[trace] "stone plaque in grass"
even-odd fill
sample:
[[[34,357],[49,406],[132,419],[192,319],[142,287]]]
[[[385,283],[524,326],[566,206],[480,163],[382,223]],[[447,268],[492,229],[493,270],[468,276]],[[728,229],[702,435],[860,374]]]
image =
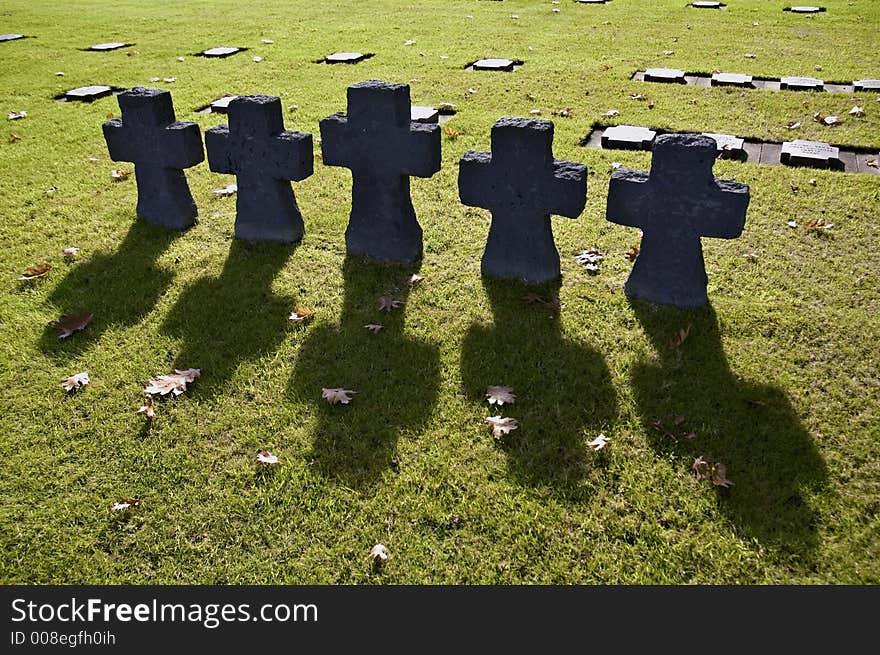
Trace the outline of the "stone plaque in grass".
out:
[[[220,46],[205,50],[195,55],[196,56],[202,56],[208,58],[225,58],[246,50],[246,48],[224,46]]]
[[[868,79],[864,80],[857,80],[853,82],[854,91],[856,92],[871,91],[880,92],[880,79]]]
[[[827,10],[823,7],[815,6],[793,6],[782,9],[785,11],[802,14],[808,14],[824,12]]]
[[[671,83],[675,83],[686,84],[685,72],[681,70],[669,68],[650,68],[645,71],[644,76],[645,81]]]
[[[439,111],[433,107],[427,106],[411,106],[410,110],[411,116],[411,121],[422,123],[439,123]]]
[[[322,61],[323,63],[332,64],[342,63],[355,64],[360,62],[372,56],[367,54],[356,52],[337,52],[326,56]]]
[[[714,73],[711,78],[711,86],[729,86],[748,87],[752,85],[753,79],[751,75],[732,73],[722,73]]]
[[[26,38],[23,34],[0,34],[0,42],[16,40]]]
[[[227,113],[229,103],[239,96],[235,95],[226,95],[210,103],[209,108],[212,113]]]
[[[625,125],[621,125],[608,128],[602,133],[601,142],[603,148],[617,149],[650,150],[653,142],[656,136],[656,132],[645,127]]]
[[[780,80],[780,89],[797,90],[803,90],[822,91],[824,88],[824,81],[810,77],[782,77]]]
[[[726,8],[727,5],[720,2],[699,1],[699,2],[690,3],[690,6],[694,8],[707,9],[721,9]]]
[[[110,95],[119,89],[110,86],[102,85],[89,85],[72,89],[56,97],[57,100],[66,101],[73,101],[90,102]]]
[[[109,51],[131,46],[135,44],[131,43],[112,42],[103,43],[90,46],[87,50],[94,51]]]
[[[576,0],[577,3],[582,4],[605,4],[611,0]]]
[[[513,70],[517,65],[522,63],[515,60],[500,58],[485,58],[473,62],[466,67],[466,69],[489,71],[503,71],[508,72]]]
[[[790,142],[783,142],[781,151],[780,159],[783,164],[792,165],[801,165],[825,168],[837,167],[839,159],[839,149],[825,142],[805,140],[795,140]]]
[[[720,155],[726,158],[740,158],[744,153],[744,139],[732,135],[712,133],[702,133],[703,136],[709,137],[715,140],[717,145],[717,149]]]

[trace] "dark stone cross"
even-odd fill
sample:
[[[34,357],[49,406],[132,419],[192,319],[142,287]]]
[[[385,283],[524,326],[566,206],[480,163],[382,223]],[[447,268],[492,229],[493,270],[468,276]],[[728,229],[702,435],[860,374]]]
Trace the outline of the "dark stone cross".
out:
[[[656,137],[650,173],[621,169],[614,171],[610,183],[606,212],[607,220],[627,226],[641,228],[643,233],[640,249],[625,288],[628,295],[637,299],[683,307],[699,307],[707,302],[707,281],[700,237],[736,238],[743,232],[750,197],[748,186],[738,182],[713,178],[712,170],[718,146],[713,138],[700,135],[669,134]]]
[[[352,208],[346,234],[347,253],[387,261],[410,263],[418,259],[422,252],[422,230],[417,220],[410,196],[410,176],[430,177],[440,169],[440,130],[438,125],[411,121],[410,86],[373,80],[350,86],[347,91],[348,113],[336,113],[322,120],[320,124],[324,165],[348,167],[352,173]]]
[[[311,133],[284,131],[281,103],[278,97],[255,95],[241,95],[230,101],[227,110],[230,124],[217,126],[206,131],[205,140],[209,165],[211,171],[236,175],[238,188],[236,202],[235,237],[250,241],[270,241],[292,243],[301,239],[304,229],[303,220],[289,180],[300,181],[313,174],[313,142]]]
[[[517,278],[529,283],[540,283],[557,279],[560,275],[559,255],[554,243],[550,218],[551,213],[576,218],[585,208],[587,185],[587,170],[585,165],[573,162],[554,160],[552,150],[554,127],[552,121],[520,118],[501,118],[492,126],[491,138],[492,152],[466,151],[460,162],[458,183],[460,200],[463,204],[487,209],[492,212],[492,221],[481,267],[483,275],[500,278]]]
[[[171,95],[168,91],[138,87],[117,96],[123,117],[109,120],[102,125],[111,160],[134,162],[138,194],[137,215],[146,221],[173,229],[185,229],[194,223],[198,213],[197,208],[189,189],[183,169],[194,166],[204,160],[204,155],[199,127],[195,122],[176,122]]]

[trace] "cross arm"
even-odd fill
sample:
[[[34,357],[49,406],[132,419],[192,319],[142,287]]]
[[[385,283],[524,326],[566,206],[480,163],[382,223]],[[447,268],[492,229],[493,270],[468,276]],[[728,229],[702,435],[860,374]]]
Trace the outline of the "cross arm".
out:
[[[327,117],[320,121],[320,128],[322,151],[322,160],[325,165],[346,167],[348,163],[346,155],[345,141],[348,128],[348,118],[344,112],[338,112]]]
[[[233,174],[235,173],[232,161],[231,162],[229,143],[229,130],[228,125],[223,124],[209,129],[205,132],[205,146],[207,151],[209,167],[211,171],[221,173]]]
[[[494,204],[492,200],[493,193],[491,189],[495,186],[491,181],[491,152],[466,151],[459,163],[459,169],[458,184],[460,201],[465,205],[490,209]]]
[[[587,169],[585,165],[574,162],[555,160],[553,164],[553,175],[550,186],[551,196],[550,213],[573,218],[577,218],[585,208],[587,189]]]
[[[406,151],[409,155],[408,159],[407,174],[422,177],[430,177],[441,169],[441,135],[439,125],[411,122],[409,129],[409,142]]]
[[[283,131],[274,138],[270,151],[279,179],[299,181],[307,178],[313,174],[314,163],[312,134],[298,131]]]
[[[651,205],[655,200],[652,195],[648,172],[619,169],[612,173],[609,188],[606,206],[606,220],[623,225],[638,228],[644,228],[646,218],[650,215]]]
[[[172,168],[182,169],[194,166],[204,161],[204,153],[199,125],[193,122],[174,122],[164,128],[161,135],[162,142],[161,156],[164,164]]]
[[[707,196],[705,210],[705,218],[701,223],[701,236],[732,239],[741,235],[745,225],[746,213],[750,200],[749,185],[729,180],[716,180],[711,193]]]
[[[138,158],[137,145],[130,135],[129,130],[123,123],[122,118],[115,118],[105,122],[102,127],[110,158],[114,161],[120,161],[133,162]]]

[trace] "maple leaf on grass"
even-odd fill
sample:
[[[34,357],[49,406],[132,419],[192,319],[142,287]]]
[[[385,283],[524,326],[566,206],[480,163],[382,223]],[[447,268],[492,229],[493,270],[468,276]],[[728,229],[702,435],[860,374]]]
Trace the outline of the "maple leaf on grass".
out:
[[[352,399],[351,394],[357,393],[356,391],[343,389],[344,388],[322,388],[322,398],[326,399],[331,404],[349,404]]]
[[[79,389],[86,385],[90,382],[89,376],[87,372],[81,372],[69,377],[61,382],[61,386],[68,392]]]
[[[378,298],[378,307],[379,311],[390,311],[398,308],[403,305],[403,301],[397,300],[389,296],[382,296]]]
[[[94,315],[90,312],[85,311],[73,314],[65,315],[58,319],[50,321],[49,325],[59,331],[59,339],[67,338],[75,332],[84,329],[91,321]]]
[[[501,439],[511,431],[518,428],[518,423],[515,418],[496,416],[484,418],[484,422],[488,424],[491,428],[495,439]]]
[[[187,383],[191,383],[200,376],[200,369],[191,369],[184,370],[175,370],[175,374],[161,375],[154,379],[150,379],[149,384],[144,391],[147,394],[152,395],[154,394],[165,395],[172,393],[177,396],[185,392]]]
[[[713,485],[727,488],[735,484],[726,478],[726,466],[722,463],[713,461],[711,458],[701,455],[695,459],[692,467],[695,472],[698,481],[707,480],[711,481]]]
[[[608,444],[610,440],[606,435],[600,433],[596,438],[587,444],[590,447],[594,450],[597,451],[604,449]]]
[[[488,386],[485,396],[489,403],[490,404],[504,405],[505,403],[512,404],[515,402],[515,396],[511,387],[501,386]]]
[[[52,266],[47,263],[42,263],[32,267],[28,267],[22,275],[17,279],[20,281],[30,281],[44,277],[52,270]]]
[[[257,452],[256,460],[262,464],[271,465],[277,464],[279,460],[277,456],[273,454],[266,450],[261,450]]]
[[[668,343],[668,348],[672,350],[678,348],[688,337],[692,326],[689,322],[687,326],[678,330],[673,334]]]
[[[295,311],[289,315],[289,320],[296,322],[303,323],[309,322],[314,316],[314,311],[310,309],[301,307],[297,307]]]

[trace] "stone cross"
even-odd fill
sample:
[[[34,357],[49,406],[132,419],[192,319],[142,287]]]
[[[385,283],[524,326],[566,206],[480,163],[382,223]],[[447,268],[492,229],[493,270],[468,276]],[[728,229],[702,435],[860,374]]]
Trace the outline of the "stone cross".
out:
[[[184,229],[194,224],[198,212],[182,169],[194,166],[205,159],[199,127],[195,122],[176,122],[170,91],[136,87],[117,96],[123,117],[109,120],[102,125],[111,160],[133,162],[138,192],[137,215],[146,221],[173,229]]]
[[[284,131],[281,103],[278,97],[258,95],[241,95],[230,101],[227,110],[229,123],[206,130],[205,139],[209,165],[211,171],[237,175],[235,238],[251,241],[269,241],[292,243],[301,239],[304,229],[303,220],[289,181],[302,181],[313,174],[313,142],[311,133]]]
[[[324,165],[348,167],[352,173],[352,208],[346,234],[347,253],[380,260],[407,263],[415,262],[422,254],[422,230],[417,220],[410,196],[410,176],[430,177],[440,169],[440,130],[438,125],[411,121],[410,86],[373,80],[352,85],[347,89],[348,113],[336,113],[322,120],[320,126]]]
[[[484,275],[501,278],[517,278],[530,283],[539,283],[557,279],[560,274],[559,255],[554,243],[550,218],[551,213],[576,218],[585,208],[587,185],[587,169],[582,163],[554,160],[552,150],[554,127],[552,121],[520,118],[501,118],[492,127],[491,138],[492,152],[466,151],[460,162],[458,183],[460,200],[463,204],[487,209],[492,212],[492,221],[481,267]]]
[[[614,171],[611,178],[606,211],[607,220],[627,226],[641,228],[643,234],[639,253],[625,287],[627,294],[633,298],[683,307],[699,307],[707,302],[707,281],[700,237],[736,238],[743,232],[750,197],[748,186],[739,182],[715,179],[711,173],[718,146],[713,138],[700,135],[670,134],[658,136],[654,143],[651,173],[621,169]]]

